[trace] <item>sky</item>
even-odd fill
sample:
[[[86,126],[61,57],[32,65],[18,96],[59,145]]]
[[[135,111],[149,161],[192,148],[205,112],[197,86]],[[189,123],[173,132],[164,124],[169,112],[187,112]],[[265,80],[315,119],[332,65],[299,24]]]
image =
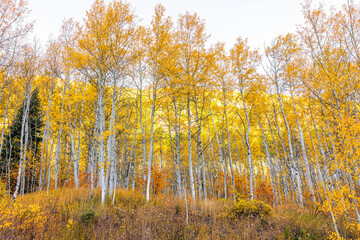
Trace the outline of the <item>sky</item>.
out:
[[[231,48],[238,37],[247,38],[249,45],[253,48],[264,49],[264,45],[269,45],[273,39],[280,35],[296,31],[296,25],[301,24],[303,20],[301,4],[304,0],[128,0],[141,20],[141,24],[145,25],[149,24],[154,11],[154,7],[159,3],[163,4],[166,9],[166,14],[176,22],[179,14],[185,13],[186,11],[198,13],[200,18],[204,19],[206,23],[206,31],[210,36],[209,43],[224,42],[227,48]],[[50,36],[56,37],[59,33],[63,20],[71,17],[77,21],[82,21],[94,0],[29,0],[30,19],[35,21],[35,25],[33,34],[44,46]],[[312,0],[315,4],[320,3],[338,8],[347,1],[345,0]],[[107,3],[111,0],[105,0]]]

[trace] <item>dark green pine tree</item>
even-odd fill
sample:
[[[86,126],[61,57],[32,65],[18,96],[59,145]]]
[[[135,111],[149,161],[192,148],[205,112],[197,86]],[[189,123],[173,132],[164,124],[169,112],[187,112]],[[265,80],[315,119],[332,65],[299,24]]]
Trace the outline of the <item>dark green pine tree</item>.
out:
[[[25,192],[29,192],[36,187],[36,182],[38,179],[35,166],[39,163],[39,147],[42,140],[42,136],[41,132],[44,125],[42,119],[42,115],[40,101],[38,97],[39,92],[36,88],[32,93],[30,101],[29,115],[28,118],[28,127],[29,131],[28,138],[27,156],[31,157],[31,159],[27,158],[27,161],[31,160],[30,164],[26,164],[25,175],[25,184],[26,182]],[[19,168],[20,156],[20,149],[21,133],[24,109],[24,104],[22,104],[21,108],[18,110],[14,120],[11,125],[8,133],[5,137],[3,147],[0,158],[0,178],[7,183],[9,189],[13,192],[15,188]],[[25,135],[24,140],[25,142]]]

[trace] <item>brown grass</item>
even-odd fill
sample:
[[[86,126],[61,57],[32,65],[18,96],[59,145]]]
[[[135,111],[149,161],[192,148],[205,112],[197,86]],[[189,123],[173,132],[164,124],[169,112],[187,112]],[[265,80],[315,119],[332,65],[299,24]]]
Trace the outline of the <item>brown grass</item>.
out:
[[[95,190],[93,199],[88,188],[72,189],[63,188],[53,191],[28,194],[19,198],[15,203],[4,198],[0,202],[0,239],[325,239],[332,230],[332,226],[329,216],[324,213],[314,214],[309,210],[290,205],[278,206],[274,208],[274,215],[266,222],[256,216],[230,217],[229,210],[233,204],[233,200],[199,200],[193,201],[188,198],[188,225],[186,218],[186,207],[184,199],[172,196],[160,195],[155,196],[148,204],[141,193],[125,190],[117,190],[114,205],[111,198],[102,206],[100,202],[100,190]]]

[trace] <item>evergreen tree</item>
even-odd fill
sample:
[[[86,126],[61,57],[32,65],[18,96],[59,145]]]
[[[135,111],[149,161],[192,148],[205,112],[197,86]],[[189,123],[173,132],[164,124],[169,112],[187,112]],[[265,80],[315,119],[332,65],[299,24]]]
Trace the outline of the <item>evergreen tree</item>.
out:
[[[20,158],[20,144],[22,123],[24,115],[24,108],[25,104],[22,104],[16,115],[14,120],[11,125],[8,134],[5,136],[4,143],[0,158],[0,178],[8,182],[8,190],[9,188],[12,192],[15,188]],[[42,140],[42,136],[41,132],[44,125],[42,119],[40,101],[38,96],[39,92],[36,88],[32,93],[30,101],[29,116],[28,122],[27,122],[29,131],[28,140],[28,146],[27,150],[30,164],[25,164],[25,172],[26,182],[30,181],[32,176],[37,174],[36,173],[35,165],[39,162],[38,152],[39,154],[39,147]],[[30,188],[25,188],[28,193]],[[37,182],[37,177],[34,178]]]

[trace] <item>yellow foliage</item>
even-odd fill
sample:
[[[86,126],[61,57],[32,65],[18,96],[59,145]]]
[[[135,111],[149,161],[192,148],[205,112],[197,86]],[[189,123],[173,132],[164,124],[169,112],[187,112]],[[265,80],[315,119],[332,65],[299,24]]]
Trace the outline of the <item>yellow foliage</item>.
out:
[[[41,232],[44,225],[48,219],[47,212],[38,204],[33,204],[27,205],[22,203],[18,201],[14,202],[10,199],[6,198],[2,198],[0,201],[0,231],[7,231],[11,230],[20,231],[27,231],[29,230],[37,232]]]
[[[269,218],[273,216],[273,212],[274,210],[268,205],[262,201],[258,200],[253,200],[247,201],[243,199],[239,198],[230,209],[230,216],[239,218],[244,217],[252,216],[254,217],[258,217],[263,220],[269,220]]]

